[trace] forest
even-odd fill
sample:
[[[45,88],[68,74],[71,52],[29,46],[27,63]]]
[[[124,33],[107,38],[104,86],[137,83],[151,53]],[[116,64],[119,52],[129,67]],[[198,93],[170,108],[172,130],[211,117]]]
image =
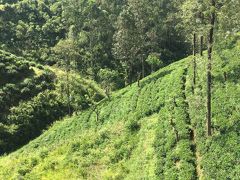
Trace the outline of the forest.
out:
[[[73,179],[132,179],[200,180],[217,179],[238,179],[240,175],[240,58],[240,0],[234,0],[64,0],[0,0],[0,179],[52,179],[56,180]]]

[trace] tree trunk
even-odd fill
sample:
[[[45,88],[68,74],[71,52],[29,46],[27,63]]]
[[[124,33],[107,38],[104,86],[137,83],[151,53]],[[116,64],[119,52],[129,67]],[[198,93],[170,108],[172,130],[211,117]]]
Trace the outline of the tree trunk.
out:
[[[200,55],[203,56],[203,36],[201,34],[200,41]]]
[[[108,99],[110,99],[110,87],[107,85],[105,88],[105,94],[106,94]]]
[[[95,112],[96,116],[96,122],[99,122],[100,118],[99,119],[100,111],[97,106],[98,105],[94,105],[93,110]]]
[[[126,67],[125,72],[124,80],[125,82],[125,88],[128,84],[128,71]]]
[[[224,80],[226,83],[227,79],[227,74],[228,73],[224,72]]]
[[[170,123],[170,124],[172,127],[175,135],[176,143],[179,141],[179,134],[175,124],[173,121],[172,117],[171,116]]]
[[[132,81],[132,71],[133,67],[132,69],[132,64],[130,64],[128,77],[129,83],[131,87]]]
[[[216,4],[215,0],[210,0],[212,8],[210,8],[211,9],[213,8],[214,9],[211,13],[211,17],[210,22],[211,27],[209,31],[208,44],[208,58],[207,75],[207,135],[210,136],[212,135],[211,124],[212,124],[211,120],[212,116],[211,108],[211,104],[212,96],[211,98],[212,82],[212,72],[211,74],[212,68],[212,55],[213,45],[214,39],[213,41],[214,35],[214,31],[215,19],[215,8]]]
[[[138,78],[137,84],[139,88],[140,86],[141,73],[138,72],[138,75],[137,80]]]
[[[142,78],[146,77],[145,76],[145,70],[144,59],[143,56],[141,61],[142,63]]]
[[[67,61],[67,68],[66,77],[67,81],[66,79],[67,83],[66,81],[67,91],[67,101],[68,111],[69,117],[71,114],[70,99],[70,90],[69,79],[70,65],[68,58]]]
[[[192,89],[195,89],[196,81],[196,33],[194,33],[193,38],[193,84],[194,88]]]

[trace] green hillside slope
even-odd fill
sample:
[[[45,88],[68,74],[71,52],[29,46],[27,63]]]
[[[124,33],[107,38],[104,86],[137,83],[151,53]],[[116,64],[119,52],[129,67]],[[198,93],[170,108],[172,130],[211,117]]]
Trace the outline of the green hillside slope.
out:
[[[95,82],[85,79],[75,72],[71,71],[69,75],[68,82],[66,82],[66,72],[58,68],[44,66],[30,62],[25,59],[4,51],[0,50],[0,154],[10,152],[29,142],[29,140],[36,138],[42,131],[53,122],[67,115],[69,111],[68,110],[66,90],[66,84],[69,84],[69,93],[71,96],[70,108],[74,110],[82,110],[88,108],[92,103],[103,99],[105,95],[103,91]]]
[[[14,153],[0,158],[0,179],[111,179],[180,179],[184,180],[193,179],[238,179],[240,175],[240,141],[239,129],[240,125],[240,86],[239,82],[240,76],[240,43],[235,41],[234,45],[230,45],[226,49],[214,54],[214,63],[213,68],[218,70],[213,72],[214,77],[213,92],[213,127],[214,135],[210,138],[206,138],[205,127],[206,61],[206,56],[197,58],[197,83],[193,95],[192,88],[192,56],[164,68],[141,81],[139,88],[136,83],[113,94],[109,100],[105,99],[95,106],[75,116],[56,123],[42,135]]]

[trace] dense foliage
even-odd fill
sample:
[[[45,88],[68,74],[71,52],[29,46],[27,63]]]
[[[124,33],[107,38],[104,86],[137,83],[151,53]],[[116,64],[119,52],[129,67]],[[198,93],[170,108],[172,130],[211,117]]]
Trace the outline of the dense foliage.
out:
[[[125,0],[121,1],[107,0],[63,0],[24,0],[18,1],[8,0],[0,1],[0,44],[1,48],[29,59],[46,64],[50,64],[59,63],[59,58],[54,49],[67,49],[72,52],[66,55],[65,60],[74,62],[74,68],[83,74],[89,76],[95,80],[102,82],[98,72],[102,69],[106,69],[114,70],[119,76],[123,76],[120,87],[131,83],[139,78],[139,72],[143,77],[151,73],[152,66],[146,61],[150,54],[156,54],[158,59],[162,60],[164,66],[191,53],[191,41],[193,33],[195,32],[206,37],[209,26],[209,20],[211,11],[208,0],[182,0],[178,1],[156,0],[149,2],[145,0]],[[217,31],[216,36],[220,42],[225,36],[239,31],[239,2],[231,0],[216,1],[217,23],[216,27]],[[64,44],[64,46],[58,45],[60,43]]]
[[[49,47],[54,46],[59,39],[64,37],[64,33],[63,20],[61,17],[62,12],[61,3],[56,1],[49,0],[39,1],[26,0],[16,1],[9,0],[0,1],[0,47],[15,54],[29,58],[32,58],[36,61],[47,61],[50,51]]]
[[[120,87],[131,83],[139,78],[139,72],[143,77],[151,72],[152,67],[146,60],[153,53],[158,55],[158,58],[162,60],[164,65],[168,64],[187,55],[191,52],[191,39],[194,32],[206,36],[209,26],[209,21],[211,9],[207,0],[183,0],[177,1],[155,0],[149,2],[145,0],[128,0],[120,1],[106,0],[102,1],[88,0],[43,0],[38,0],[34,1],[28,0],[15,1],[9,0],[3,0],[0,6],[0,42],[1,48],[45,64],[53,64],[59,62],[54,50],[55,46],[72,51],[64,59],[70,61],[74,61],[74,68],[83,74],[91,77],[95,80],[102,82],[100,77],[98,71],[105,68],[116,71],[119,76],[123,76]],[[225,36],[239,31],[239,1],[225,0],[216,2],[218,21],[216,28],[219,41]],[[64,47],[57,45],[62,42]]]
[[[32,73],[32,72],[29,68],[29,64],[21,58],[19,58],[10,53],[0,50],[0,85],[1,87],[5,85],[7,83],[14,83],[20,80],[24,77]]]
[[[0,98],[0,153],[3,153],[11,151],[25,144],[30,140],[41,134],[42,130],[58,119],[68,114],[67,105],[66,85],[65,72],[59,69],[53,69],[55,73],[47,68],[32,62],[27,61],[23,58],[18,57],[10,53],[4,51],[0,51]],[[99,87],[93,82],[88,81],[71,72],[70,79],[71,83],[69,83],[71,100],[69,106],[74,111],[79,111],[87,108],[96,102],[102,99],[105,95]]]
[[[53,122],[58,119],[66,115],[67,110],[67,106],[58,98],[58,94],[48,91],[43,92],[39,94],[31,100],[26,102],[21,103],[16,107],[11,108],[10,112],[7,118],[7,125],[13,128],[11,133],[6,136],[1,138],[6,139],[6,143],[2,145],[1,151],[4,152],[8,151],[14,148],[22,145],[26,143],[30,140],[41,134],[42,130],[44,129]]]

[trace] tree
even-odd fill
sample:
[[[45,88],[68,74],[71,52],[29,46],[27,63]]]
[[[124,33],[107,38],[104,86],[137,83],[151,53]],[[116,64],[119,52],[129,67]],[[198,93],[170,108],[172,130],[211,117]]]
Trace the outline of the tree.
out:
[[[114,59],[111,51],[112,47],[112,43],[114,30],[113,25],[112,19],[113,15],[108,12],[114,9],[109,9],[110,4],[107,4],[107,1],[102,2],[98,1],[88,1],[82,0],[78,1],[72,0],[68,1],[64,1],[63,10],[64,8],[64,16],[68,19],[67,24],[68,29],[74,24],[74,32],[76,35],[75,41],[77,45],[78,51],[81,56],[77,62],[78,70],[84,74],[90,76],[96,80],[98,71],[104,67],[112,68],[118,65]]]
[[[215,34],[215,40],[219,41],[220,42],[227,37],[227,36],[232,35],[234,36],[236,33],[240,31],[240,17],[239,19],[240,13],[240,1],[224,0],[220,0],[222,1],[216,1],[217,19],[217,26],[218,30]]]
[[[196,84],[196,67],[197,69],[196,65],[197,67],[196,60],[196,35],[197,37],[196,33],[194,33],[193,38],[193,92]]]
[[[208,39],[208,58],[207,75],[207,135],[210,136],[212,135],[212,129],[211,131],[212,125],[211,121],[212,115],[211,109],[212,111],[211,105],[212,99],[212,91],[211,93],[212,87],[212,54],[214,39],[214,29],[216,17],[216,1],[214,0],[210,0],[211,3],[210,10],[211,8],[210,27]]]
[[[151,67],[151,72],[154,72],[154,70],[163,66],[163,62],[159,59],[159,55],[155,53],[151,53],[148,57],[146,61]]]
[[[133,72],[134,69],[132,68],[136,66],[138,52],[141,50],[142,46],[141,39],[138,32],[135,22],[134,15],[129,7],[126,7],[120,15],[117,22],[117,30],[114,36],[114,41],[115,41],[113,49],[113,52],[115,56],[115,58],[119,60],[125,72],[125,85],[130,84],[131,84],[132,80]]]
[[[181,21],[181,22],[177,25],[183,29],[185,36],[185,40],[189,41],[190,42],[192,41],[192,37],[194,34],[207,35],[207,28],[206,28],[208,24],[207,15],[208,14],[206,9],[208,9],[207,2],[204,0],[186,0],[182,3],[183,4],[179,6]]]
[[[76,57],[78,54],[76,50],[76,48],[73,37],[68,39],[62,40],[61,39],[58,43],[53,49],[55,53],[59,56],[62,61],[61,62],[66,72],[66,94],[67,98],[68,110],[69,115],[73,114],[72,113],[71,106],[71,99],[70,86],[70,82],[69,75],[72,68],[75,63]]]
[[[108,98],[110,98],[110,96],[111,90],[115,88],[116,87],[115,82],[118,82],[119,80],[119,73],[116,71],[108,69],[104,68],[106,69],[101,69],[98,74],[99,78],[101,79],[102,85],[105,90],[105,92]]]

